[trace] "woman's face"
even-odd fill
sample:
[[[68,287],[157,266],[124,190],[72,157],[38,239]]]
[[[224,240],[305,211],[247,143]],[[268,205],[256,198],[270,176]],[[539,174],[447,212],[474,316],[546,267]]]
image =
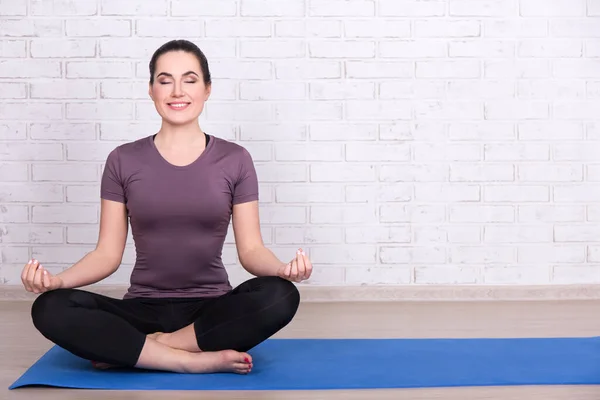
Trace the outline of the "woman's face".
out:
[[[193,54],[181,51],[173,51],[164,54],[157,59],[154,81],[149,88],[149,94],[155,105],[157,111],[164,121],[172,125],[185,125],[196,121],[202,112],[210,94],[210,86],[205,86],[199,61]]]

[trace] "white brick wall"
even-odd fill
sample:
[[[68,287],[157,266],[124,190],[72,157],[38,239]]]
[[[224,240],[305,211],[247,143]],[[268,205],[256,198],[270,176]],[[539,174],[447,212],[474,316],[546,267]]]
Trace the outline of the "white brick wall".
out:
[[[595,121],[600,105],[600,4],[596,0],[0,0],[0,284],[18,284],[21,267],[33,255],[55,272],[70,265],[92,248],[97,237],[99,181],[106,156],[118,144],[155,133],[159,121],[147,96],[148,60],[161,43],[174,38],[188,38],[207,53],[214,80],[213,95],[200,121],[209,133],[241,143],[253,154],[261,183],[261,217],[265,242],[285,261],[302,245],[316,264],[312,285],[405,284],[551,284],[600,282],[600,125]],[[223,255],[234,284],[247,277],[237,264],[231,231]],[[106,282],[126,284],[135,254],[130,236],[123,268]]]

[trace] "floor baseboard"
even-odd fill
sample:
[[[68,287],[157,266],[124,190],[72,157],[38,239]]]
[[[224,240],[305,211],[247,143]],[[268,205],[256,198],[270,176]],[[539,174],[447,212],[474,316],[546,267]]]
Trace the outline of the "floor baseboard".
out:
[[[356,302],[379,301],[383,302],[392,301],[527,301],[550,300],[600,300],[600,285],[505,285],[501,286],[471,285],[421,285],[399,286],[323,286],[297,285],[303,302]],[[0,285],[0,301],[20,301],[33,300],[37,295],[26,292],[21,285]],[[103,285],[93,285],[83,289],[120,299],[126,292],[127,286]]]

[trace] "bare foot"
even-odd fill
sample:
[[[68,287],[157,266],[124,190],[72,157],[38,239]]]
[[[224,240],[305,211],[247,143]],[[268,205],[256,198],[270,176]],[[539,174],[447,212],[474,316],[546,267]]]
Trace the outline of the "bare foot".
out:
[[[100,362],[92,361],[91,362],[94,368],[101,370],[111,369],[114,368],[118,368],[118,366],[116,365],[109,364]]]
[[[154,332],[156,333],[148,334],[147,333],[147,338],[148,338],[159,341],[158,340],[158,337],[164,334],[163,332]]]
[[[248,374],[251,370],[253,366],[251,357],[248,353],[243,353],[232,350],[222,350],[224,351],[190,353],[186,363],[184,365],[184,372],[189,373],[204,373],[231,372],[241,374]]]

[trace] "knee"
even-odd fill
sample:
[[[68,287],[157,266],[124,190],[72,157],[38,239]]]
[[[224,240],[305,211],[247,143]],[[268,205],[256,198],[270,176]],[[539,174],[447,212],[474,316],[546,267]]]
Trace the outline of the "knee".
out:
[[[269,277],[268,282],[266,282],[265,292],[269,293],[269,302],[273,313],[275,313],[277,319],[286,324],[294,317],[299,307],[300,301],[300,294],[296,286],[291,282],[285,279],[278,277]]]
[[[31,312],[32,321],[35,327],[42,333],[46,333],[49,331],[53,330],[53,325],[57,324],[64,309],[67,305],[65,301],[67,298],[61,290],[56,290],[40,294],[35,300],[32,305]]]

